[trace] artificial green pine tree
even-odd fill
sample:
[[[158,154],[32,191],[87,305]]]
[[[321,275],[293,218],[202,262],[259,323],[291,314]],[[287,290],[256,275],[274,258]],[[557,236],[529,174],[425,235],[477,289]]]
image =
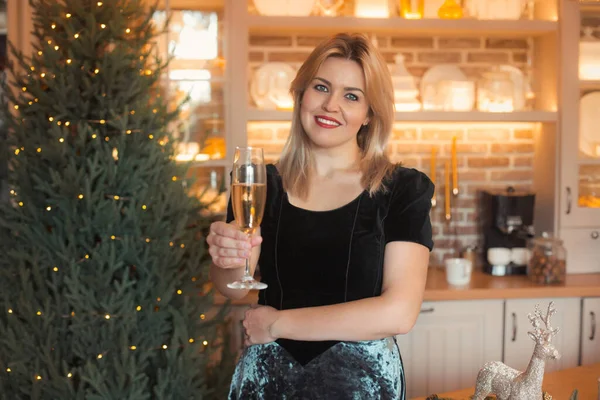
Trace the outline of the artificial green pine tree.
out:
[[[31,57],[16,53],[13,91],[6,87],[5,117],[9,134],[9,204],[0,204],[0,397],[4,399],[113,399],[205,399],[222,397],[224,387],[214,387],[214,382],[228,382],[219,373],[231,373],[218,363],[222,313],[214,314],[212,292],[207,289],[207,255],[203,237],[208,221],[202,212],[206,206],[186,192],[186,166],[175,164],[173,138],[167,129],[177,120],[178,110],[168,110],[166,100],[160,96],[160,77],[167,63],[154,59],[156,30],[151,21],[153,10],[142,0],[30,0],[34,14],[34,52]]]

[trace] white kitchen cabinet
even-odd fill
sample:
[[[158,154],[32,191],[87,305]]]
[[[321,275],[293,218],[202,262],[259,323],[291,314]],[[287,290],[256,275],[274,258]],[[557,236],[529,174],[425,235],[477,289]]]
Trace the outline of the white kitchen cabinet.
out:
[[[600,272],[600,228],[565,228],[561,230],[561,236],[563,239],[563,243],[567,253],[566,266],[568,273],[595,273]]]
[[[559,327],[559,332],[553,337],[552,342],[561,355],[560,360],[546,360],[545,372],[560,370],[577,366],[579,362],[579,346],[580,332],[581,298],[541,298],[537,299],[512,299],[506,300],[505,311],[504,338],[504,355],[503,360],[505,364],[518,370],[525,371],[533,353],[535,342],[529,337],[528,332],[534,329],[527,315],[534,312],[537,303],[543,315],[546,314],[550,301],[553,301],[557,312],[551,317],[550,324],[553,328]]]
[[[584,298],[582,302],[582,319],[581,342],[581,365],[587,365],[595,363],[600,363],[600,297],[593,298]]]
[[[455,390],[474,385],[478,371],[486,361],[502,359],[502,338],[503,300],[470,300],[468,301],[444,301],[423,303],[420,315],[414,328],[408,334],[397,337],[404,364],[407,386],[407,394],[409,398]]]

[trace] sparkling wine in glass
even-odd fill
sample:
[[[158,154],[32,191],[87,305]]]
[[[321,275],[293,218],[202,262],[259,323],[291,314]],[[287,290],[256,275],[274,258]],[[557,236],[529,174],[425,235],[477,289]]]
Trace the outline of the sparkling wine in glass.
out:
[[[266,200],[266,169],[264,161],[262,148],[250,147],[236,147],[232,175],[232,187],[231,194],[233,213],[237,224],[246,235],[251,236],[260,226],[263,217]],[[255,280],[250,274],[250,263],[248,257],[245,262],[245,273],[241,279],[227,284],[230,289],[265,289],[267,284]]]

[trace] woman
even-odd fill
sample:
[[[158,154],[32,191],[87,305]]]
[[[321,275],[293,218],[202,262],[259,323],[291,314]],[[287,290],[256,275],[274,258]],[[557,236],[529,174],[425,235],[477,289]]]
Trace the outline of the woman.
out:
[[[247,347],[238,363],[231,385],[230,399],[405,399],[404,373],[395,335],[407,333],[413,326],[419,313],[426,280],[429,255],[433,245],[429,215],[434,186],[425,175],[415,170],[392,165],[384,152],[394,119],[392,82],[386,63],[365,36],[339,34],[318,45],[299,70],[290,88],[295,101],[290,135],[277,165],[268,165],[267,204],[260,231],[249,240],[238,230],[229,207],[227,221],[213,223],[207,240],[212,258],[211,277],[218,290],[229,298],[242,299],[248,292],[228,289],[225,284],[242,276],[245,256],[251,256],[252,272],[259,263],[262,279],[270,286],[259,294],[259,305],[247,311],[244,322]]]

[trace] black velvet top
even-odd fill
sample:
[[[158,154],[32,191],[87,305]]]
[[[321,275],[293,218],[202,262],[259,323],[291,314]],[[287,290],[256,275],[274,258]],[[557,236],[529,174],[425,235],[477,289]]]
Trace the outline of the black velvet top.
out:
[[[275,165],[267,165],[267,199],[264,218],[261,225],[262,243],[259,265],[262,281],[268,284],[268,288],[259,292],[259,304],[268,305],[280,310],[336,304],[381,295],[384,246],[391,241],[406,241],[420,243],[431,250],[433,246],[431,225],[429,216],[434,185],[426,175],[414,169],[397,167],[392,176],[386,183],[389,190],[371,197],[366,190],[351,202],[336,209],[327,211],[310,211],[291,205],[283,188],[281,179]],[[338,342],[334,341],[309,342],[279,339],[278,343],[282,346],[301,364],[305,364]],[[234,220],[230,204],[226,221]]]

